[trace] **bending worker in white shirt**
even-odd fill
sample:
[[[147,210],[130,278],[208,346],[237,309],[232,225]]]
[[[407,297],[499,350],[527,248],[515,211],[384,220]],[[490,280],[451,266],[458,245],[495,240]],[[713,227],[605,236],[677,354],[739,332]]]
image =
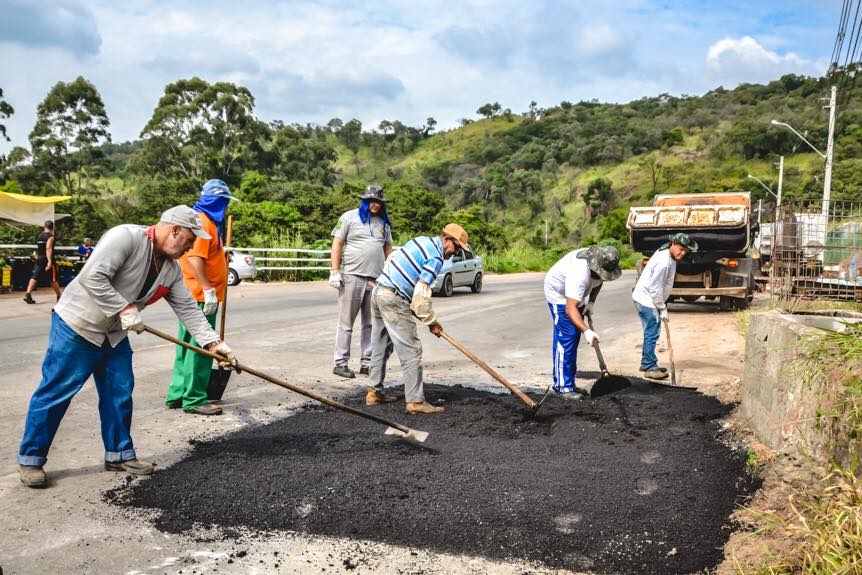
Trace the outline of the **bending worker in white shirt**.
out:
[[[592,312],[592,308],[604,281],[611,281],[620,277],[619,254],[614,247],[600,247],[595,245],[570,252],[561,258],[546,274],[544,285],[545,296],[553,319],[553,392],[566,398],[581,399],[589,393],[575,385],[575,376],[577,368],[577,349],[582,332],[591,346],[599,342],[599,336],[587,326],[584,317]]]
[[[671,242],[658,249],[648,261],[639,278],[633,291],[632,296],[643,326],[644,334],[640,369],[646,377],[653,379],[664,379],[668,377],[667,369],[659,366],[655,351],[660,331],[660,322],[668,320],[666,302],[670,296],[676,273],[676,264],[690,252],[696,252],[698,248],[697,243],[693,241],[685,233],[679,233],[671,237]]]

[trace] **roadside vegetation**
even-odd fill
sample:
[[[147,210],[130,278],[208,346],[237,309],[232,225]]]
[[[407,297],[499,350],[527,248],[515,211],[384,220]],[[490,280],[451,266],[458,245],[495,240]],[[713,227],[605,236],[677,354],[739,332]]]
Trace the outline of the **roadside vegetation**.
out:
[[[807,350],[796,367],[805,375],[805,383],[818,389],[821,403],[817,416],[823,439],[811,452],[793,456],[804,464],[793,464],[797,471],[782,478],[780,486],[773,489],[772,498],[745,509],[738,515],[751,531],[749,539],[732,550],[733,572],[751,575],[779,575],[805,573],[817,575],[862,573],[862,484],[859,477],[859,458],[862,435],[862,326],[847,324],[845,332],[825,330],[807,343]],[[759,468],[757,452],[749,451],[749,466]],[[807,467],[815,469],[812,477],[798,471]],[[773,475],[783,473],[772,469]]]
[[[828,80],[789,75],[765,85],[745,84],[731,90],[717,88],[701,96],[663,94],[622,104],[603,104],[595,101],[565,102],[543,108],[532,102],[520,113],[494,102],[482,105],[457,128],[440,132],[432,116],[419,127],[388,119],[369,127],[354,119],[334,118],[324,125],[263,122],[255,116],[255,98],[247,88],[227,82],[209,83],[196,77],[169,83],[136,141],[111,143],[110,122],[96,86],[83,78],[55,84],[38,108],[37,120],[27,140],[13,134],[14,148],[0,161],[0,187],[7,191],[41,195],[68,194],[74,198],[58,207],[72,216],[59,224],[60,241],[74,242],[122,222],[152,222],[162,210],[176,203],[192,203],[202,182],[214,176],[225,180],[243,201],[230,207],[236,218],[235,243],[251,247],[300,244],[306,247],[326,242],[339,213],[356,205],[356,195],[371,181],[385,186],[396,241],[434,232],[449,219],[462,223],[492,271],[546,269],[561,252],[603,240],[627,243],[626,219],[628,206],[649,204],[656,194],[747,190],[769,210],[772,198],[746,174],[751,173],[774,186],[778,176],[771,163],[781,154],[786,155],[784,193],[786,198],[819,198],[821,161],[815,154],[799,149],[794,135],[768,124],[773,117],[791,123],[818,144],[825,140],[826,123],[819,100],[828,90]],[[862,107],[853,101],[840,104],[836,136],[833,199],[862,199]],[[0,243],[30,242],[31,231],[0,227]],[[15,112],[0,94],[3,118]],[[630,267],[640,255],[625,252],[623,263]]]

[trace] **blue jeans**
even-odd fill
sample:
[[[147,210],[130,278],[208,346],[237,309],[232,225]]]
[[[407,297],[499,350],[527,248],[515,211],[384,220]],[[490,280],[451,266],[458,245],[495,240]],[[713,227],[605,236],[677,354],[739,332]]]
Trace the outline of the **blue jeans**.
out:
[[[48,451],[63,417],[71,401],[92,374],[99,397],[98,405],[101,422],[101,433],[105,449],[105,462],[120,462],[135,459],[136,455],[130,434],[134,378],[132,370],[132,350],[127,337],[114,347],[106,340],[102,346],[96,346],[81,337],[56,314],[52,314],[52,322],[48,345],[42,366],[42,380],[31,398],[23,437],[19,448],[18,463],[22,465],[41,466],[45,464]]]
[[[642,324],[644,332],[642,352],[641,367],[645,370],[654,369],[658,367],[658,361],[655,353],[655,349],[660,333],[660,312],[655,308],[644,306],[636,302],[634,302]]]
[[[554,324],[553,329],[553,344],[552,348],[553,366],[553,388],[555,392],[563,393],[576,391],[575,378],[577,366],[577,350],[580,339],[581,333],[566,314],[566,304],[548,304]]]

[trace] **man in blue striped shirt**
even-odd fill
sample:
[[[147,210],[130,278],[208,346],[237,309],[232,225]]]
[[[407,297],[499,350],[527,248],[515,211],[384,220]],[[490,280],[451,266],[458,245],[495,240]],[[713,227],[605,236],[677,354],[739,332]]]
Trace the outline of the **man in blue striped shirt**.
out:
[[[442,267],[444,260],[452,255],[461,247],[470,250],[467,233],[461,226],[452,223],[445,226],[440,235],[432,238],[423,236],[412,239],[388,258],[372,295],[372,353],[366,402],[369,406],[395,401],[395,397],[385,395],[383,385],[387,361],[394,347],[400,360],[407,413],[441,413],[444,408],[429,404],[424,397],[422,373],[422,348],[414,317],[426,324],[434,335],[440,337],[442,330],[431,305],[431,287]]]

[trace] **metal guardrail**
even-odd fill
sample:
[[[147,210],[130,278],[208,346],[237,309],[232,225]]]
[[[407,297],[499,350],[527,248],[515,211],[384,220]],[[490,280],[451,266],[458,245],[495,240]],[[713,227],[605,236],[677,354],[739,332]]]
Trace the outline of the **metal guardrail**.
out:
[[[295,248],[251,248],[235,247],[236,251],[249,253],[258,252],[263,252],[262,256],[255,255],[255,262],[274,263],[282,262],[291,263],[305,262],[322,263],[322,266],[304,265],[285,266],[281,265],[271,265],[255,266],[256,270],[269,272],[272,271],[330,271],[330,250],[319,250]],[[319,257],[281,257],[277,254],[287,254],[285,253],[310,254],[316,255]],[[276,254],[275,256],[269,256],[270,253]]]
[[[330,271],[330,250],[321,250],[297,248],[265,248],[233,247],[236,251],[250,254],[254,256],[256,271],[268,272],[277,272]],[[38,247],[34,244],[0,244],[0,250],[33,251]],[[77,253],[77,246],[56,246],[55,250],[59,252],[68,252]],[[286,254],[298,254],[298,257],[285,257]],[[265,265],[258,266],[258,261]],[[307,265],[318,263],[322,265]],[[259,252],[263,255],[254,255]],[[296,264],[294,265],[281,265],[283,264]]]

